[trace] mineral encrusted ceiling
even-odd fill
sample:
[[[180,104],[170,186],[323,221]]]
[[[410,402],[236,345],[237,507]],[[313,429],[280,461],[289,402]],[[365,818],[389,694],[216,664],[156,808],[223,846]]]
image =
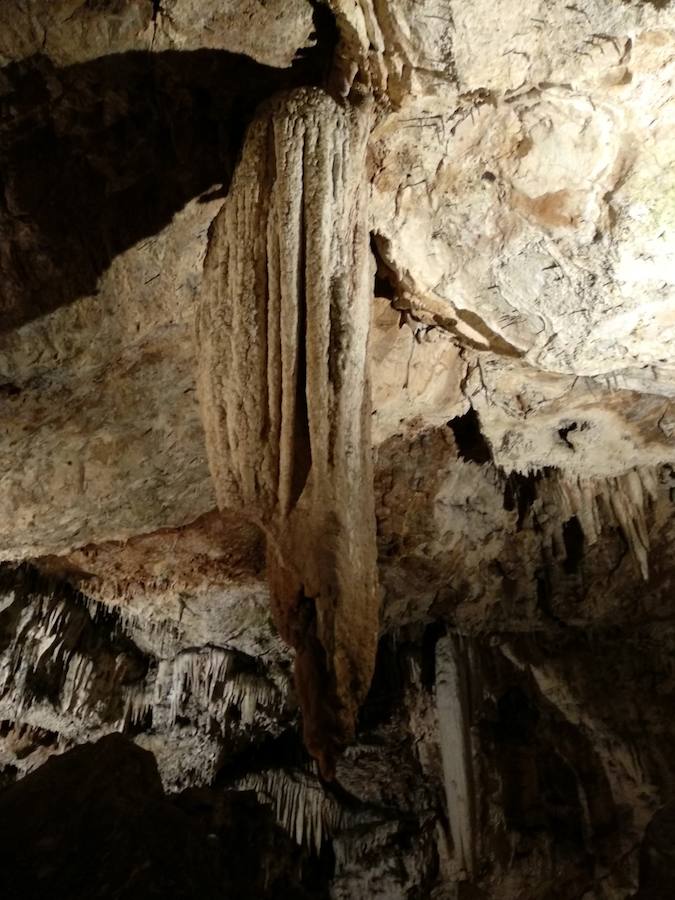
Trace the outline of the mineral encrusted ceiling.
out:
[[[212,812],[206,831],[224,855],[239,816],[258,824],[260,859],[274,869],[282,845],[289,896],[349,898],[666,898],[675,893],[671,843],[675,805],[673,623],[675,442],[675,4],[666,0],[492,0],[162,0],[0,0],[0,754],[3,782],[19,782],[53,755],[119,730],[154,755],[167,793],[196,791]],[[257,804],[267,806],[300,849],[290,851]],[[251,881],[251,896],[280,896],[278,884]],[[96,896],[90,883],[67,897]],[[83,750],[72,765],[96,767]],[[252,804],[227,799],[252,790]]]

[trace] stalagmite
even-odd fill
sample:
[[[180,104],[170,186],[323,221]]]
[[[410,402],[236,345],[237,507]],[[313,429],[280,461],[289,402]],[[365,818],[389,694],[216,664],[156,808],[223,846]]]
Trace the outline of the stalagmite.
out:
[[[282,635],[296,649],[296,681],[303,711],[305,743],[330,777],[336,752],[353,736],[355,715],[372,678],[378,630],[378,599],[370,428],[370,400],[366,356],[370,311],[370,262],[366,213],[365,149],[370,120],[369,103],[358,109],[340,106],[320,90],[301,90],[270,103],[250,129],[230,193],[212,227],[197,325],[200,398],[210,465],[220,508],[242,510],[267,533],[268,571],[275,619]]]
[[[448,815],[458,868],[471,878],[473,872],[475,852],[474,841],[474,791],[471,747],[467,650],[460,635],[448,635],[440,638],[436,646],[436,700]]]

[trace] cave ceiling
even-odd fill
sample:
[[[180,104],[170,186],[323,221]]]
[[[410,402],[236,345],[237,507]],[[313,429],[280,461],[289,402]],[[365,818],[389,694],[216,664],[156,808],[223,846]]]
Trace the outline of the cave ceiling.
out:
[[[675,801],[675,596],[675,4],[666,0],[160,0],[0,0],[0,782],[17,788],[51,757],[119,731],[153,754],[165,792],[251,793],[274,820],[320,886],[297,897],[372,898],[666,898],[675,895],[672,835]]]

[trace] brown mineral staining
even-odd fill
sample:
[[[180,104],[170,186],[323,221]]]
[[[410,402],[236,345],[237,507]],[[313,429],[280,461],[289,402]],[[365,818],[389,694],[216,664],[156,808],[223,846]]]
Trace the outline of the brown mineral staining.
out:
[[[534,197],[530,197],[518,191],[513,192],[513,201],[515,208],[521,211],[531,218],[536,220],[540,225],[555,227],[574,227],[577,223],[577,213],[575,209],[574,199],[567,190],[559,190]]]
[[[268,104],[250,130],[230,193],[212,229],[198,319],[199,386],[209,459],[220,508],[241,509],[266,532],[272,608],[281,633],[296,650],[296,681],[303,712],[306,743],[329,777],[337,750],[353,737],[355,716],[371,681],[378,631],[378,602],[370,428],[371,403],[366,364],[371,292],[366,209],[365,158],[371,106],[344,108],[319,90],[301,90]]]

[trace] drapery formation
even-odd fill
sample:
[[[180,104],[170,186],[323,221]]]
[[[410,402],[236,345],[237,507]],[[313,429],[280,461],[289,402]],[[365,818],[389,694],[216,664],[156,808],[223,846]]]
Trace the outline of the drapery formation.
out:
[[[355,715],[371,680],[378,634],[378,596],[370,428],[371,409],[366,356],[370,315],[371,277],[367,222],[365,157],[371,107],[342,107],[319,89],[303,89],[267,104],[249,131],[228,198],[212,226],[197,324],[200,398],[210,464],[220,508],[239,509],[266,531],[269,579],[274,616],[282,635],[296,648],[296,682],[303,713],[305,743],[330,777],[336,752],[353,735]]]

